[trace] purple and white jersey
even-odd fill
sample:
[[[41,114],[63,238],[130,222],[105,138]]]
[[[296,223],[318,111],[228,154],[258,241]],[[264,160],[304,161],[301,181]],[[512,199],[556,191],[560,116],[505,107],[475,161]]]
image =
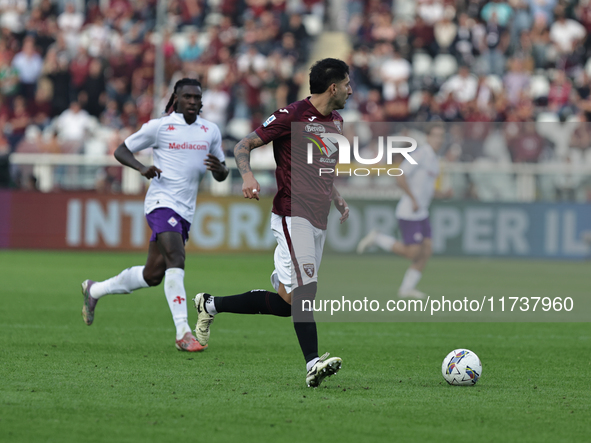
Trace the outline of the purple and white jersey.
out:
[[[142,126],[140,130],[126,139],[125,144],[133,153],[149,148],[153,148],[153,157],[154,165],[163,171],[160,178],[152,178],[145,200],[144,209],[146,215],[157,208],[165,207],[173,210],[186,220],[192,222],[195,210],[197,193],[200,180],[206,172],[204,161],[209,153],[213,154],[221,161],[226,160],[221,146],[221,136],[218,126],[198,116],[195,122],[190,125],[186,122],[182,114],[174,112],[167,116],[151,120]]]
[[[429,206],[433,197],[435,189],[435,183],[440,171],[439,160],[437,155],[429,144],[423,143],[411,154],[418,164],[412,165],[405,159],[399,167],[403,170],[409,188],[416,200],[419,207],[418,211],[413,212],[412,205],[412,201],[408,195],[404,193],[397,206],[396,211],[396,218],[406,220],[422,220],[428,218],[429,214]]]

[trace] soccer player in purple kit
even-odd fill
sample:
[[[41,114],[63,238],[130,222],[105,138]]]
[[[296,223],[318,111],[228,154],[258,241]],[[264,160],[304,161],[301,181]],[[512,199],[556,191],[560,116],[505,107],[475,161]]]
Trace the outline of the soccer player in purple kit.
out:
[[[325,377],[333,375],[341,368],[342,360],[338,357],[329,358],[328,352],[319,358],[317,330],[313,312],[302,309],[306,300],[313,304],[317,289],[317,277],[326,235],[328,213],[332,201],[341,214],[340,221],[344,222],[349,217],[349,208],[334,186],[334,173],[319,175],[319,168],[325,168],[328,162],[335,166],[339,150],[325,151],[313,150],[313,164],[307,164],[307,143],[292,143],[292,122],[301,123],[305,134],[312,135],[313,131],[342,133],[342,118],[336,110],[344,108],[347,99],[352,93],[347,64],[340,60],[329,58],[316,62],[310,71],[310,97],[277,110],[260,126],[237,144],[234,150],[237,166],[243,178],[243,197],[259,199],[260,187],[250,167],[250,151],[273,141],[278,191],[273,200],[271,227],[277,242],[274,258],[275,269],[270,278],[276,293],[264,290],[255,290],[232,296],[220,297],[200,292],[194,299],[199,318],[194,332],[201,344],[206,345],[209,340],[211,323],[216,315],[223,312],[246,314],[266,314],[286,317],[293,316],[294,328],[306,362],[306,384],[311,387],[318,387]]]
[[[445,198],[451,196],[451,191],[447,193],[436,193],[435,186],[440,170],[438,152],[442,147],[445,137],[445,129],[442,123],[430,123],[426,128],[426,142],[420,145],[413,153],[413,158],[417,161],[416,165],[410,164],[406,158],[399,166],[405,173],[397,177],[397,183],[404,193],[396,208],[396,216],[402,237],[402,241],[376,230],[371,231],[358,243],[357,252],[362,255],[370,246],[377,246],[385,251],[394,253],[411,260],[411,264],[405,273],[398,293],[399,297],[405,297],[423,299],[428,297],[416,288],[432,252],[431,229],[429,217],[429,207],[434,195]]]
[[[127,294],[137,289],[159,285],[164,278],[164,290],[176,328],[176,348],[183,351],[194,352],[205,350],[206,346],[199,343],[192,334],[188,321],[186,294],[184,286],[185,245],[195,210],[199,182],[208,169],[217,181],[224,181],[229,174],[221,144],[221,136],[218,126],[198,116],[202,106],[202,90],[200,81],[184,77],[175,84],[173,93],[166,107],[166,112],[173,111],[168,115],[149,121],[137,132],[126,139],[117,149],[114,155],[119,162],[138,171],[143,176],[152,180],[145,198],[144,209],[147,221],[152,230],[147,259],[145,266],[136,266],[123,270],[120,274],[102,282],[86,280],[81,284],[84,298],[82,313],[85,324],[92,325],[96,304],[101,297],[110,294]],[[148,148],[153,148],[154,166],[145,166],[135,158],[133,153]]]

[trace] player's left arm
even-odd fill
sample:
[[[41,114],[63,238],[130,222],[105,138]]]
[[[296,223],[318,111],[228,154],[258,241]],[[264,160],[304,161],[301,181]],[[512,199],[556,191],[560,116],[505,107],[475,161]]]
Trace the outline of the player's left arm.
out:
[[[220,182],[225,180],[229,173],[229,169],[226,165],[225,160],[221,161],[213,154],[209,153],[206,158],[204,162],[208,170],[212,172],[212,175],[216,181]]]
[[[334,204],[337,209],[341,214],[340,221],[341,224],[347,220],[349,216],[349,208],[345,200],[340,194],[334,185],[333,185],[331,198]]]
[[[207,169],[212,172],[212,175],[216,181],[221,182],[225,180],[229,173],[229,168],[226,166],[224,154],[222,147],[222,141],[221,134],[218,127],[214,125],[214,131],[212,140],[211,149],[204,161]]]

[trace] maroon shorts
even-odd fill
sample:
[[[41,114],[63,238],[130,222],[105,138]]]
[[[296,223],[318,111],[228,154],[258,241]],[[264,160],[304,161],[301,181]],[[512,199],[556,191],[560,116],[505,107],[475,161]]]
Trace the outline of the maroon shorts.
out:
[[[157,235],[163,232],[177,232],[181,234],[184,244],[188,239],[191,224],[171,209],[167,208],[158,208],[146,215],[146,219],[149,225],[152,230],[152,234],[150,238],[150,242],[156,241]]]
[[[428,216],[426,219],[420,220],[406,220],[398,219],[398,224],[404,244],[408,245],[413,244],[420,244],[426,238],[431,238],[431,228]]]

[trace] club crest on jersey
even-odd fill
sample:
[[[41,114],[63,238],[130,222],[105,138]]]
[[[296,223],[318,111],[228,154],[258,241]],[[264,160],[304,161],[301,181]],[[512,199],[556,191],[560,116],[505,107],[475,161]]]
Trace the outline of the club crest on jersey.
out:
[[[274,115],[270,115],[267,120],[264,122],[262,126],[265,127],[266,127],[275,120],[276,120],[276,116]]]
[[[336,120],[332,122],[334,123],[334,124],[339,133],[341,133],[342,135],[342,131],[341,122],[337,120]]]
[[[318,123],[310,123],[305,126],[305,131],[309,133],[317,134],[321,133],[325,133],[326,131],[325,127],[322,124]]]
[[[303,268],[307,276],[311,278],[314,276],[314,264],[303,264]]]

